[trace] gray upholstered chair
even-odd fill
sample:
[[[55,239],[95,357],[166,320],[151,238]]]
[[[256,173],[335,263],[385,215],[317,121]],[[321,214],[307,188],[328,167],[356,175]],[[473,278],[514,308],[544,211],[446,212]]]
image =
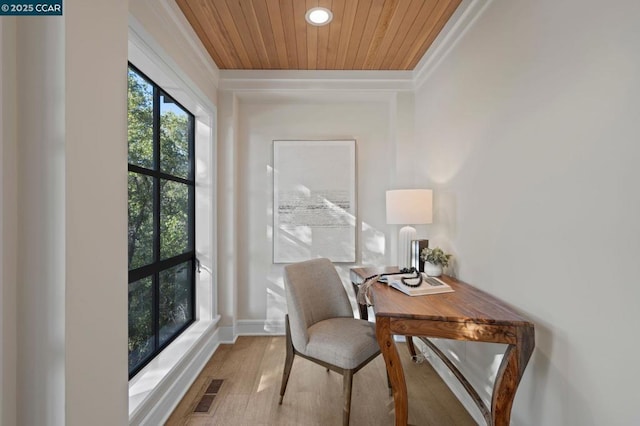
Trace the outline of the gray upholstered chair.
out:
[[[344,406],[343,411],[343,425],[349,425],[352,382],[353,375],[379,354],[380,349],[376,339],[374,323],[354,318],[352,308],[341,280],[332,262],[327,259],[315,259],[285,266],[284,271],[284,279],[288,313],[285,317],[287,351],[280,394],[280,405],[283,399],[295,354],[343,375]]]

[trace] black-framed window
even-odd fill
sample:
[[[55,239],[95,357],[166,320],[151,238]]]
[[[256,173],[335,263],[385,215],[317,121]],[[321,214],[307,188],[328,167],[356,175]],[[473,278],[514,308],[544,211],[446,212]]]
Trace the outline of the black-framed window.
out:
[[[195,320],[195,187],[194,116],[130,63],[128,73],[128,239],[129,290],[128,319],[129,327],[128,346],[130,379]]]

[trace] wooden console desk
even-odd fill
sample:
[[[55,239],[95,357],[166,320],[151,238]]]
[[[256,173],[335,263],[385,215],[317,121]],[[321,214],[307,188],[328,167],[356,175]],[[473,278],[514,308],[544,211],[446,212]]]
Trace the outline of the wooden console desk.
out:
[[[408,425],[408,401],[406,384],[398,352],[393,338],[393,334],[418,336],[440,357],[462,384],[482,413],[487,424],[491,426],[505,426],[509,424],[512,405],[518,386],[535,346],[534,325],[500,300],[468,284],[448,276],[441,276],[456,292],[434,295],[411,297],[378,282],[371,287],[376,319],[376,334],[385,362],[392,387],[395,407],[396,425]],[[494,383],[490,407],[486,406],[477,392],[449,359],[430,341],[429,337],[508,344]],[[353,284],[355,276],[363,278],[379,273],[380,268],[355,268],[351,270]]]

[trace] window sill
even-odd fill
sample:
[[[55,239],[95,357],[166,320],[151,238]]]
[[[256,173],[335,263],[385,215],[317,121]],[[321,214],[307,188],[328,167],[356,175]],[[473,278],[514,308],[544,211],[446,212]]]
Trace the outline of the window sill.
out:
[[[176,405],[182,395],[171,395],[176,392],[185,392],[192,381],[191,376],[196,377],[201,367],[196,362],[198,357],[207,349],[213,351],[211,346],[207,344],[209,339],[213,337],[219,317],[213,320],[201,320],[194,323],[177,338],[154,359],[129,381],[129,424],[138,424],[143,422],[162,400],[168,398],[167,402],[171,401],[170,397],[172,397]],[[177,382],[182,380],[188,381],[187,386],[174,389]],[[197,367],[197,371],[188,371],[192,367]],[[210,354],[206,354],[206,362]]]

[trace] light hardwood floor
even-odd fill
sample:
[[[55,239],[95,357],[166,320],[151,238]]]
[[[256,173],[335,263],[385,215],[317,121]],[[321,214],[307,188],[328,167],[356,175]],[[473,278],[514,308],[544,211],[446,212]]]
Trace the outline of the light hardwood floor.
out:
[[[285,339],[279,337],[239,337],[235,344],[220,346],[168,420],[167,425],[281,426],[292,425],[317,426],[340,425],[342,421],[342,376],[299,357],[295,358],[283,404],[278,405],[280,387],[285,354]],[[409,421],[411,425],[428,426],[460,426],[476,424],[428,363],[415,364],[411,362],[406,348],[400,346],[406,376],[409,398]],[[388,390],[383,358],[380,356],[354,375],[350,424],[356,426],[394,425],[393,401]],[[205,393],[215,392],[209,386],[212,379],[224,379],[207,412],[194,412]],[[211,399],[211,394],[204,397]]]

